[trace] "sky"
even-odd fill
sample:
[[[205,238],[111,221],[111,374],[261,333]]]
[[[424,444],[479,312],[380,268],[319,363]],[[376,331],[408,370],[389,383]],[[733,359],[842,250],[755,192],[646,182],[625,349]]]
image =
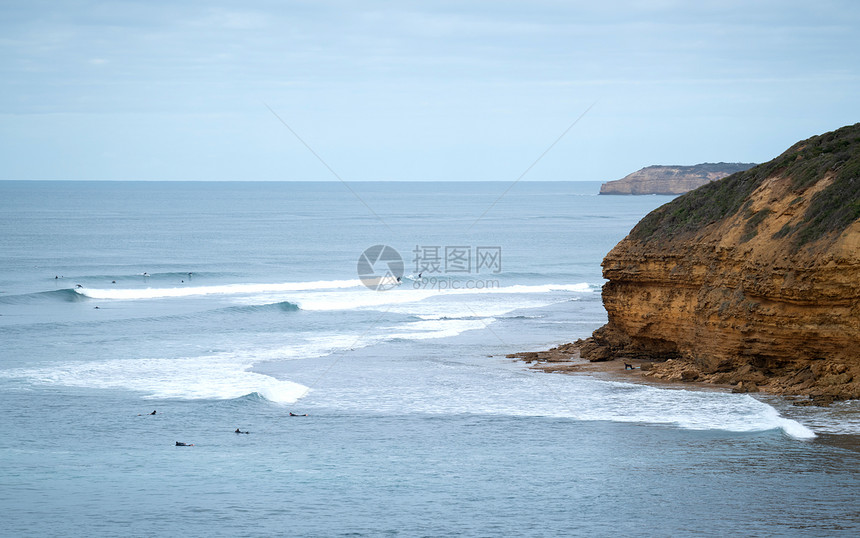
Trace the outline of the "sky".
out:
[[[0,179],[187,180],[497,180],[615,180],[647,165],[768,161],[801,139],[860,121],[860,3],[855,0],[809,0],[444,1],[180,1],[0,0]]]

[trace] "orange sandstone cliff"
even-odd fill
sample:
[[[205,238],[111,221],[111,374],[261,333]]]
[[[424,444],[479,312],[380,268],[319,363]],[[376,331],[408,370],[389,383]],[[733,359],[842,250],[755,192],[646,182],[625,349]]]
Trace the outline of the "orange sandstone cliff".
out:
[[[583,358],[594,360],[625,358],[657,361],[646,374],[661,378],[733,384],[739,390],[805,395],[824,401],[860,397],[860,123],[797,143],[774,160],[701,187],[666,204],[645,217],[602,261],[605,284],[602,294],[609,322],[580,346]]]

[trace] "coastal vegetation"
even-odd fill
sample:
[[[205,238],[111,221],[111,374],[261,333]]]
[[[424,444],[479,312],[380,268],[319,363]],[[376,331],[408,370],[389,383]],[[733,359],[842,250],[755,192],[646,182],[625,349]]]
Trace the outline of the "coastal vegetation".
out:
[[[828,185],[814,194],[802,220],[790,226],[785,226],[774,235],[774,239],[791,235],[796,248],[830,234],[838,234],[860,217],[860,123],[799,142],[775,159],[750,169],[707,184],[678,198],[649,214],[630,232],[631,239],[645,242],[698,232],[709,225],[721,221],[747,209],[750,195],[767,179],[775,177],[789,178],[792,190],[799,200],[806,191],[822,180],[831,181]],[[744,236],[747,240],[755,235],[757,226],[769,214],[761,211],[749,214]]]

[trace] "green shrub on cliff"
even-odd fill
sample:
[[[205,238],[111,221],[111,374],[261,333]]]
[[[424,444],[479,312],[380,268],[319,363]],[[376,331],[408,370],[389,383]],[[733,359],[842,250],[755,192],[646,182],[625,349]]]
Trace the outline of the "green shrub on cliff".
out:
[[[732,216],[745,209],[750,195],[766,178],[777,176],[791,178],[792,191],[801,194],[826,176],[833,175],[833,183],[814,195],[801,223],[793,227],[784,227],[774,237],[793,235],[795,245],[800,246],[832,232],[840,232],[860,217],[860,122],[798,143],[775,159],[703,186],[684,195],[650,213],[631,231],[630,239],[642,241],[658,240],[695,232],[711,224]],[[768,214],[761,211],[747,216],[744,240],[748,240],[755,235],[757,226]]]
[[[757,235],[758,231],[757,229],[759,224],[769,215],[774,212],[770,209],[766,208],[754,213],[748,212],[747,221],[745,225],[744,233],[740,242],[744,242],[748,241]]]

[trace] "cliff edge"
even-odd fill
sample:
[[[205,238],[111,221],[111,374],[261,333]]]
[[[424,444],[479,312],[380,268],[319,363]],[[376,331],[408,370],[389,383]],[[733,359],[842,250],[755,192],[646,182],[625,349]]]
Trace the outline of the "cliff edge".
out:
[[[736,172],[744,171],[756,165],[752,163],[722,163],[706,163],[690,166],[649,166],[618,180],[606,182],[601,185],[600,194],[632,194],[636,195],[651,194],[683,194],[715,180],[721,179]]]
[[[605,257],[602,266],[607,281],[601,294],[610,321],[580,346],[583,358],[594,361],[623,358],[657,361],[646,374],[659,378],[735,385],[735,390],[805,395],[821,403],[844,398],[860,398],[860,123],[797,143],[774,160],[705,185],[678,198],[650,213]]]

